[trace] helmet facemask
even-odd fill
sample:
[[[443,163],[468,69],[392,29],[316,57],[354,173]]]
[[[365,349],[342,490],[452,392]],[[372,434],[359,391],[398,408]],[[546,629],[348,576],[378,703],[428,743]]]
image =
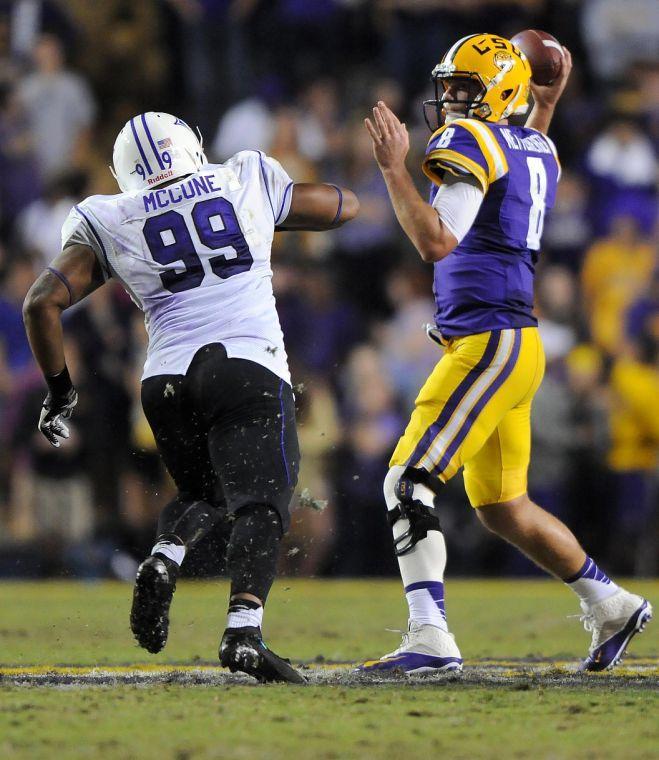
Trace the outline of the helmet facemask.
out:
[[[427,125],[432,132],[436,131],[442,125],[458,118],[469,118],[474,116],[474,111],[480,107],[482,98],[486,92],[486,88],[478,74],[471,72],[453,71],[449,73],[439,72],[441,64],[434,69],[432,77],[435,90],[435,99],[424,101],[424,117]]]

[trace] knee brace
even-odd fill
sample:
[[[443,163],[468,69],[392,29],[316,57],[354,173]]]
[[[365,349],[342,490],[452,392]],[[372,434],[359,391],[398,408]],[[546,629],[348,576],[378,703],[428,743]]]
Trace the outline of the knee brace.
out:
[[[400,535],[394,537],[394,550],[397,557],[403,556],[413,549],[417,542],[426,537],[429,531],[434,530],[441,532],[441,528],[436,500],[440,482],[434,483],[425,471],[409,467],[405,468],[391,468],[385,480],[385,496],[388,508],[387,516],[389,524],[392,528],[400,519],[408,519],[409,527]],[[421,498],[414,498],[415,485],[425,487],[417,490],[422,491]]]

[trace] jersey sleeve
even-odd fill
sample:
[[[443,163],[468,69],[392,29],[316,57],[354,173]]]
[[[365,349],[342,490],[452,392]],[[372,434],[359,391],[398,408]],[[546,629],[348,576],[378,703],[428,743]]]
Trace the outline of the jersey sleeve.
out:
[[[108,279],[113,275],[107,258],[105,245],[93,221],[91,212],[75,205],[71,210],[62,227],[61,237],[62,243],[62,251],[72,244],[81,244],[89,246],[94,252],[99,262],[104,280]]]
[[[272,208],[275,226],[284,222],[290,210],[293,186],[293,181],[277,160],[258,150],[261,171],[267,194]]]
[[[504,176],[508,171],[508,166],[504,151],[487,125],[474,119],[461,119],[444,126],[435,132],[429,141],[423,164],[423,171],[434,184],[441,185],[446,171],[455,176],[472,175],[477,179],[484,193],[488,191],[490,184]]]

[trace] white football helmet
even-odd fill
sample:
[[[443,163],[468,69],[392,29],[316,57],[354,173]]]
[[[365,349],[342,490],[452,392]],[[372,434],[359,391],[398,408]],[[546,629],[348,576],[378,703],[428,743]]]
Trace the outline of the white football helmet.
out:
[[[168,113],[148,112],[130,119],[120,132],[115,142],[113,152],[113,164],[110,168],[122,192],[129,192],[156,186],[164,182],[198,171],[207,161],[201,140],[184,121]]]

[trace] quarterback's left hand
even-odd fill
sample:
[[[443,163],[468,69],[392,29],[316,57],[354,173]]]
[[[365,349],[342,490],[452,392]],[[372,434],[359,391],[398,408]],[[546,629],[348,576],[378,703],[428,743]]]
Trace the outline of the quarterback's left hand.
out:
[[[373,108],[373,123],[369,118],[365,118],[365,125],[373,141],[373,147],[374,157],[382,170],[404,167],[406,156],[409,150],[409,137],[406,127],[386,105],[382,100]]]
[[[54,397],[49,391],[43,403],[39,421],[38,428],[54,447],[60,447],[60,438],[68,439],[70,434],[68,427],[63,420],[70,418],[78,400],[78,395],[75,389],[71,388],[65,396]]]

